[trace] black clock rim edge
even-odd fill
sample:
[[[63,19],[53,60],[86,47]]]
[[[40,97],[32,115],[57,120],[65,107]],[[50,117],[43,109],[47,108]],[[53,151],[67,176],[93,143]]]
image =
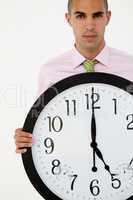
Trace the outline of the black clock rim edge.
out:
[[[132,95],[133,91],[131,89],[131,92],[127,91],[127,88],[131,86],[132,88],[133,83],[130,81],[126,79],[119,76],[117,76],[113,74],[104,73],[100,72],[94,72],[90,73],[83,73],[71,76],[60,81],[55,84],[52,87],[48,88],[44,93],[43,92],[33,105],[30,110],[28,114],[24,123],[23,130],[29,132],[33,133],[34,126],[39,115],[42,110],[47,104],[47,103],[57,95],[65,90],[80,84],[91,83],[97,83],[110,84],[110,85],[118,87],[126,91]],[[29,178],[30,181],[34,187],[45,200],[64,200],[54,194],[43,182],[39,176],[35,168],[32,156],[31,148],[28,148],[27,152],[23,154],[22,155],[22,159],[23,163],[26,173]],[[133,200],[133,196],[132,196],[125,200]]]

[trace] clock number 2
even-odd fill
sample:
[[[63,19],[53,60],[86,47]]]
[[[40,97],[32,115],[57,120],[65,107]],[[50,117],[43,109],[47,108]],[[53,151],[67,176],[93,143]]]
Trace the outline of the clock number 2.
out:
[[[128,124],[127,126],[127,130],[133,130],[133,114],[129,114],[129,116],[128,114],[126,120],[130,120],[128,119],[131,118],[131,120]]]
[[[56,116],[52,118],[48,116],[49,124],[49,132],[52,132],[52,130],[56,132],[60,132],[62,130],[63,126],[63,122],[61,118],[62,117]]]

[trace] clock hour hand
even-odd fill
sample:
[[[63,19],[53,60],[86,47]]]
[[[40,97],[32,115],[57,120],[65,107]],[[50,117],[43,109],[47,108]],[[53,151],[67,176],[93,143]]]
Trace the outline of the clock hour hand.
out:
[[[117,174],[113,174],[111,173],[109,165],[106,164],[104,160],[103,156],[100,150],[98,149],[100,148],[95,147],[94,150],[95,148],[95,152],[97,156],[98,156],[101,161],[102,159],[102,161],[104,164],[105,168],[109,173],[111,176],[111,178]]]

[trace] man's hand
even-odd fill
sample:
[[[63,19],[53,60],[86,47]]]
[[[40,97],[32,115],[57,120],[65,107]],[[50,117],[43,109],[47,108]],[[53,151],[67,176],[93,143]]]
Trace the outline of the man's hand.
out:
[[[15,134],[14,136],[16,147],[16,153],[25,153],[27,151],[27,147],[31,147],[33,142],[32,139],[32,134],[27,132],[22,131],[22,128],[19,128],[15,130]]]

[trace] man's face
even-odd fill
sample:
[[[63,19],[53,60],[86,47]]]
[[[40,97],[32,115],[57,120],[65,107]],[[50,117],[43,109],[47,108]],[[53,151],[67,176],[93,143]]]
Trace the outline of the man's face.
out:
[[[73,0],[72,7],[70,13],[66,13],[66,18],[70,25],[72,26],[75,38],[76,46],[79,50],[86,50],[91,52],[97,51],[103,48],[104,46],[104,36],[105,28],[109,21],[111,13],[110,12],[106,10],[105,5],[103,0]]]

